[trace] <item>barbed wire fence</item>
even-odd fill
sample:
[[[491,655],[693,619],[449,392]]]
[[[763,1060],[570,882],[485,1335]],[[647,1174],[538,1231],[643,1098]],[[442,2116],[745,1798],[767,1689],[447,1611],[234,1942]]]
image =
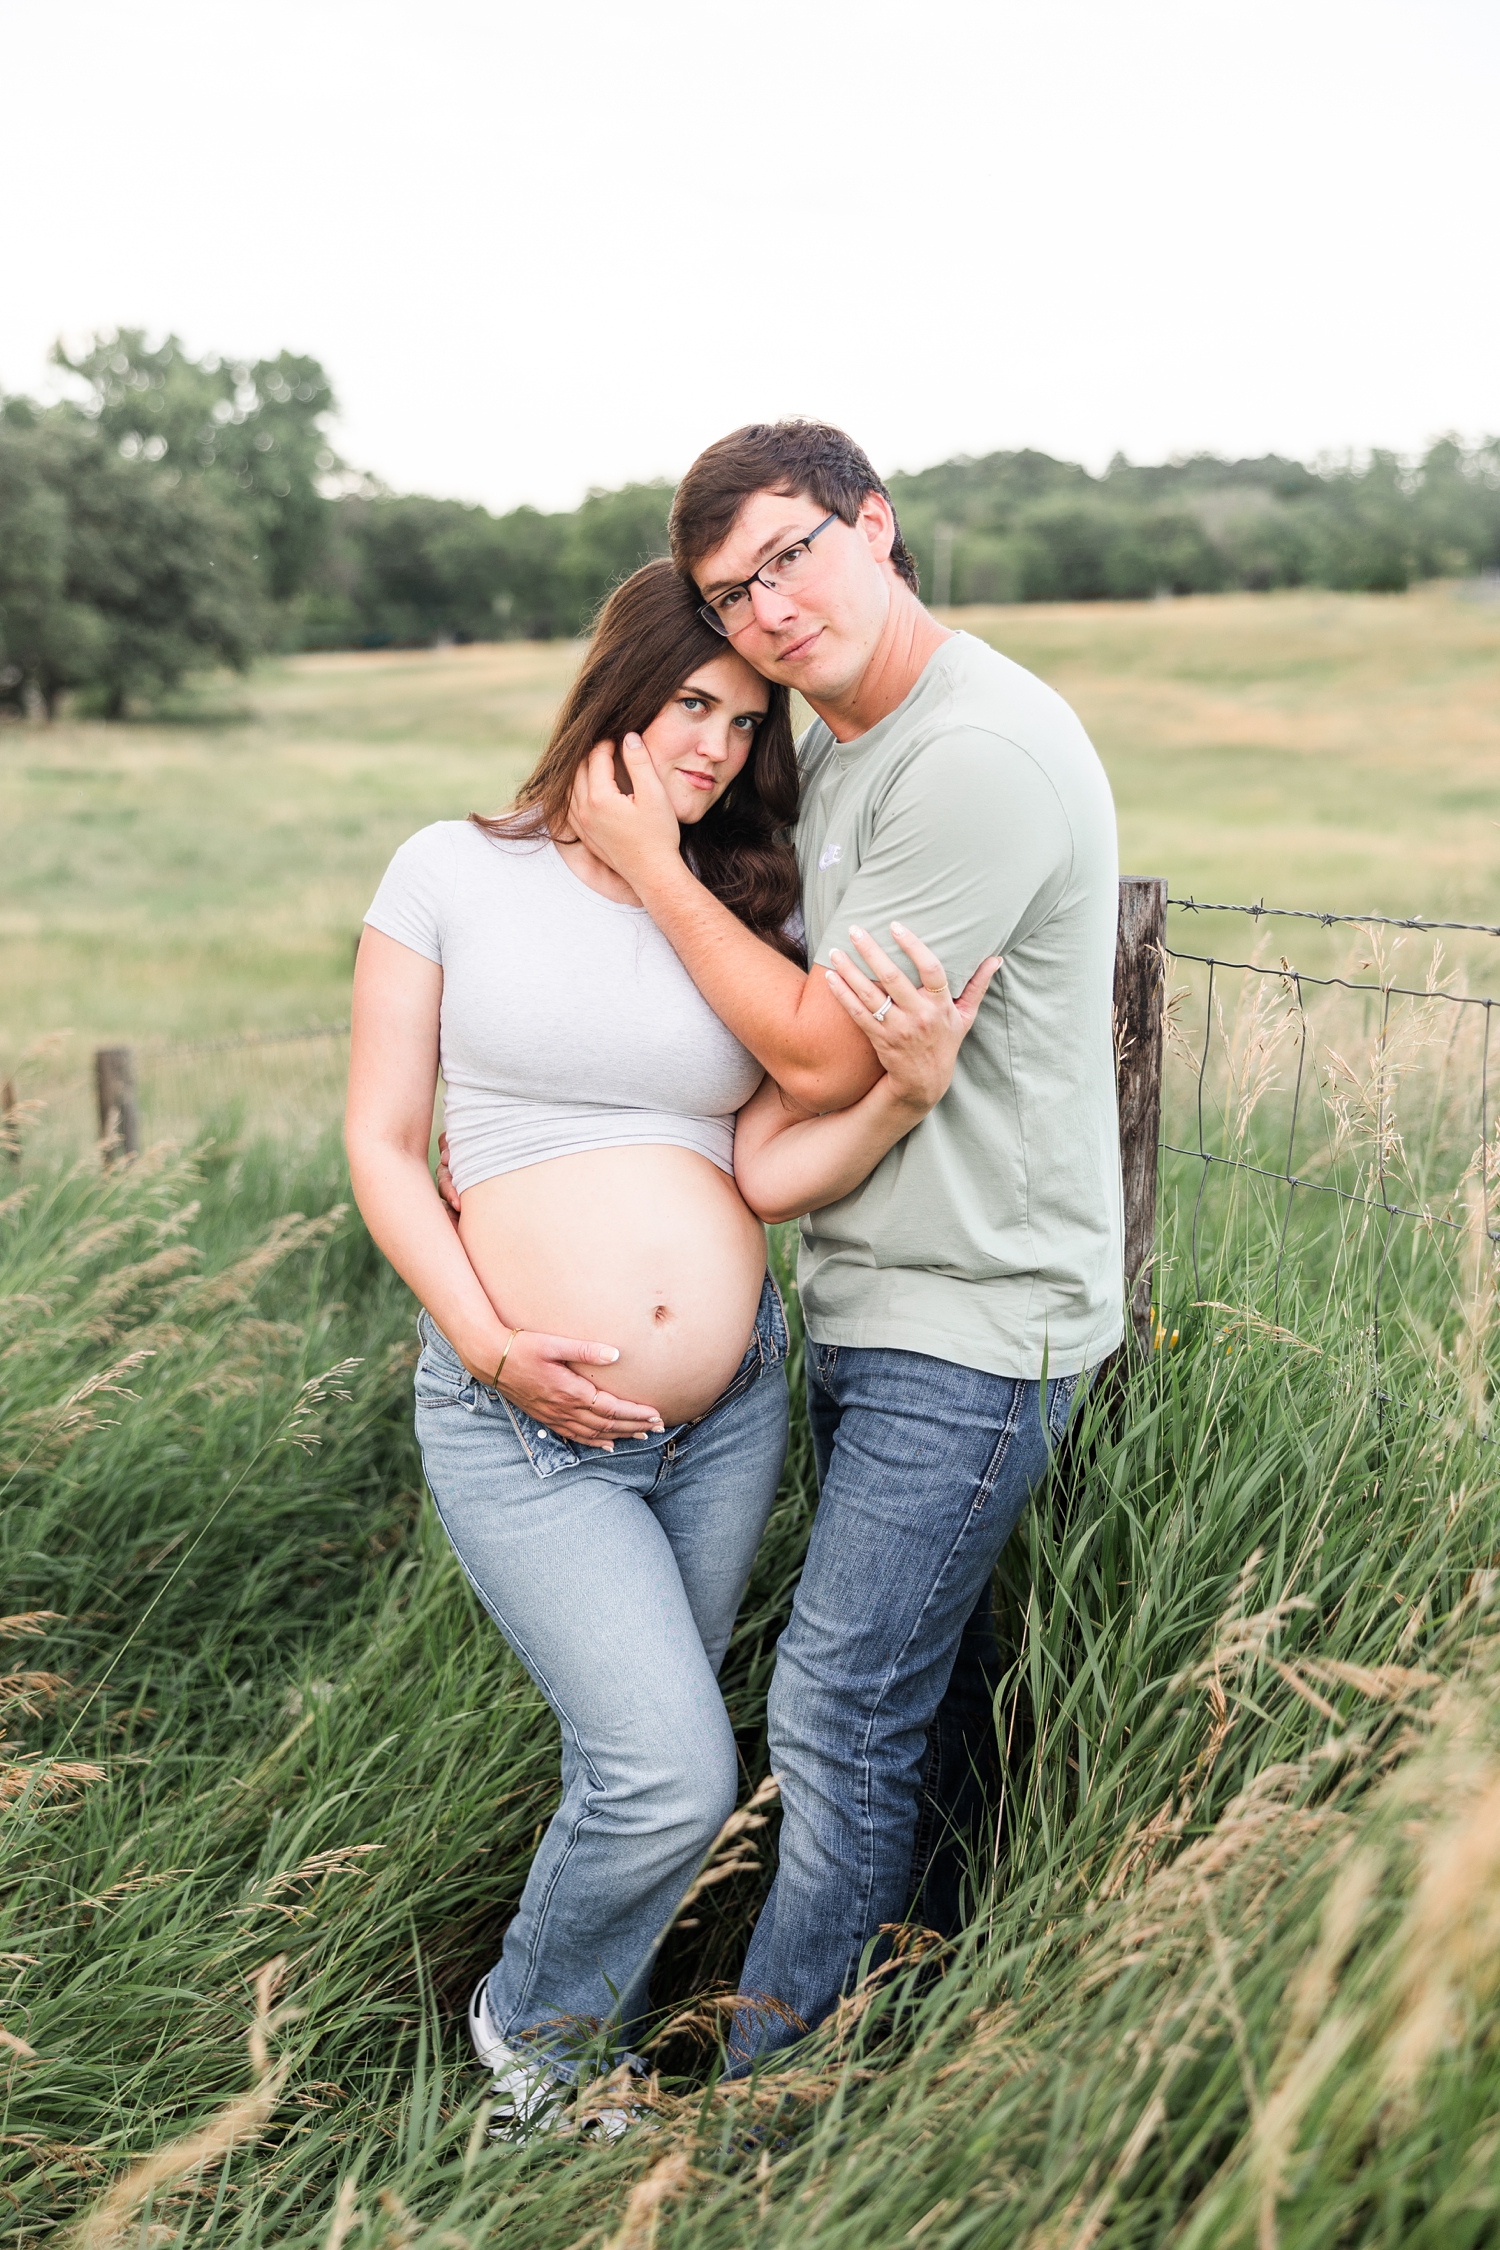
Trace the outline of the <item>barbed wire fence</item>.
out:
[[[1441,934],[1500,940],[1499,924],[1200,901],[1191,896],[1164,901],[1179,917],[1171,944],[1162,933],[1162,1008],[1166,1075],[1157,1173],[1163,1187],[1186,1180],[1191,1207],[1187,1246],[1194,1304],[1230,1312],[1221,1277],[1235,1272],[1240,1318],[1260,1292],[1259,1327],[1290,1341],[1314,1294],[1362,1318],[1378,1411],[1413,1403],[1391,1395],[1384,1376],[1388,1324],[1400,1310],[1408,1338],[1442,1361],[1444,1303],[1450,1313],[1446,1344],[1482,1421],[1500,1231],[1500,1150],[1491,1085],[1497,996],[1460,987],[1461,966],[1445,967]],[[1266,949],[1281,922],[1352,931],[1359,959],[1315,968]],[[1249,948],[1190,950],[1181,939],[1201,916],[1248,918],[1255,935]],[[1394,955],[1414,934],[1435,939],[1425,971],[1405,975]],[[1235,1190],[1255,1219],[1235,1257]],[[1487,984],[1493,974],[1487,945],[1470,949]],[[1154,1323],[1147,1347],[1162,1341]]]
[[[1167,898],[1168,907],[1195,914],[1210,913],[1244,914],[1257,924],[1263,919],[1290,919],[1312,921],[1327,929],[1341,924],[1363,929],[1379,926],[1409,932],[1464,932],[1500,937],[1500,924],[1432,919],[1420,916],[1394,917],[1377,914],[1352,914],[1325,910],[1269,907],[1262,901],[1245,904],[1216,904],[1197,900],[1190,896],[1185,899]]]

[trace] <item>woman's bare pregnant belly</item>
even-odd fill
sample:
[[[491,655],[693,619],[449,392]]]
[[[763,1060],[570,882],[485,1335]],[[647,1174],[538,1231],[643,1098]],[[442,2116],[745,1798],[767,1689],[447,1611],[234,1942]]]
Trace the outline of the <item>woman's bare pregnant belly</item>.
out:
[[[583,1367],[580,1372],[624,1400],[656,1406],[668,1426],[703,1414],[735,1374],[752,1333],[766,1262],[764,1231],[729,1177],[697,1153],[670,1146],[607,1148],[550,1160],[486,1180],[463,1194],[460,1233],[468,1256],[503,1320],[533,1331],[615,1346],[621,1357],[611,1368]]]

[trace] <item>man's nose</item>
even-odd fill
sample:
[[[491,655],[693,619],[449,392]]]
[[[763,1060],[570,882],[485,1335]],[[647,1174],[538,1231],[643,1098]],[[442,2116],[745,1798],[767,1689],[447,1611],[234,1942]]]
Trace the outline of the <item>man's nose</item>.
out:
[[[783,591],[768,587],[760,580],[751,580],[749,590],[756,623],[763,629],[774,630],[786,624],[796,613],[795,604],[790,601]]]

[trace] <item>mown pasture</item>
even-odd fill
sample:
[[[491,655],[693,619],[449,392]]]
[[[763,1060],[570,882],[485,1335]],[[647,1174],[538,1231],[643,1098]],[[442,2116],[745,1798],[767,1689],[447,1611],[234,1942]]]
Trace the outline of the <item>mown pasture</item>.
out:
[[[652,2127],[608,2148],[579,2131],[520,2149],[488,2146],[460,2021],[551,1805],[553,1744],[540,1701],[475,1608],[426,1512],[406,1415],[412,1308],[349,1214],[336,1142],[230,1133],[112,1170],[59,1158],[40,1115],[0,1196],[0,1438],[5,1929],[0,1934],[0,2183],[25,2250],[83,2215],[87,2246],[419,2250],[929,2246],[1483,2244],[1500,2236],[1500,2073],[1493,2025],[1500,1964],[1500,1486],[1489,1423],[1496,1350],[1493,1171],[1468,1167],[1476,1119],[1446,1094],[1402,1158],[1433,1224],[1402,1227],[1389,1259],[1360,1216],[1298,1231],[1286,1302],[1271,1298],[1279,1206],[1231,1180],[1192,1250],[1193,1166],[1167,1167],[1159,1348],[1117,1404],[1100,1401],[1002,1570],[1004,1800],[962,1946],[907,1956],[789,2065],[733,2095],[715,2082],[715,1991],[733,1972],[765,1880],[765,1832],[667,1945]],[[1077,700],[1112,765],[1130,858],[1211,894],[1494,916],[1494,844],[1436,797],[1492,788],[1481,657],[1496,616],[1431,593],[1378,604],[1308,596],[1299,654],[1271,672],[1255,641],[1296,603],[1181,603],[1128,612],[1006,612],[1004,642]],[[252,1007],[257,959],[279,1007],[338,1009],[351,927],[389,843],[434,813],[487,801],[504,695],[485,667],[509,662],[516,760],[557,692],[559,650],[300,661],[251,690],[300,717],[88,732],[88,756],[142,794],[136,848],[100,866],[96,901],[58,891],[63,970],[24,1036],[66,1020],[108,1029],[155,928],[163,934],[151,1025],[185,1031]],[[803,1428],[725,1670],[750,1795],[764,1774],[764,1691],[814,1498]],[[1255,1004],[1226,1026],[1218,1096],[1243,1149],[1286,1094]],[[1204,855],[1181,876],[1169,850],[1197,740]],[[1259,831],[1234,773],[1252,717],[1274,747]],[[39,933],[66,797],[23,851]],[[1372,1365],[1368,1283],[1379,1262],[1401,1312]],[[1345,1099],[1356,1178],[1387,1145]],[[83,759],[83,733],[23,737],[27,758]],[[1262,879],[1264,838],[1284,833],[1288,888]],[[1413,1049],[1407,1092],[1436,1083],[1432,1045]],[[359,836],[336,826],[351,792],[375,807]],[[1357,1074],[1373,1051],[1362,1019],[1344,1042]],[[1354,786],[1384,744],[1386,788]],[[324,823],[328,890],[308,893]]]

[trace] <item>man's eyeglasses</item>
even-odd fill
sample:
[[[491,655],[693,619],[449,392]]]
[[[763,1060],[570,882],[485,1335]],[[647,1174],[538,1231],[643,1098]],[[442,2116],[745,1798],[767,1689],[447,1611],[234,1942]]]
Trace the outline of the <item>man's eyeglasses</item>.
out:
[[[836,512],[830,514],[807,535],[773,557],[746,580],[723,589],[699,606],[699,616],[726,638],[747,626],[753,619],[753,606],[750,587],[757,582],[772,592],[795,585],[809,564],[811,543],[830,525],[838,519]]]

